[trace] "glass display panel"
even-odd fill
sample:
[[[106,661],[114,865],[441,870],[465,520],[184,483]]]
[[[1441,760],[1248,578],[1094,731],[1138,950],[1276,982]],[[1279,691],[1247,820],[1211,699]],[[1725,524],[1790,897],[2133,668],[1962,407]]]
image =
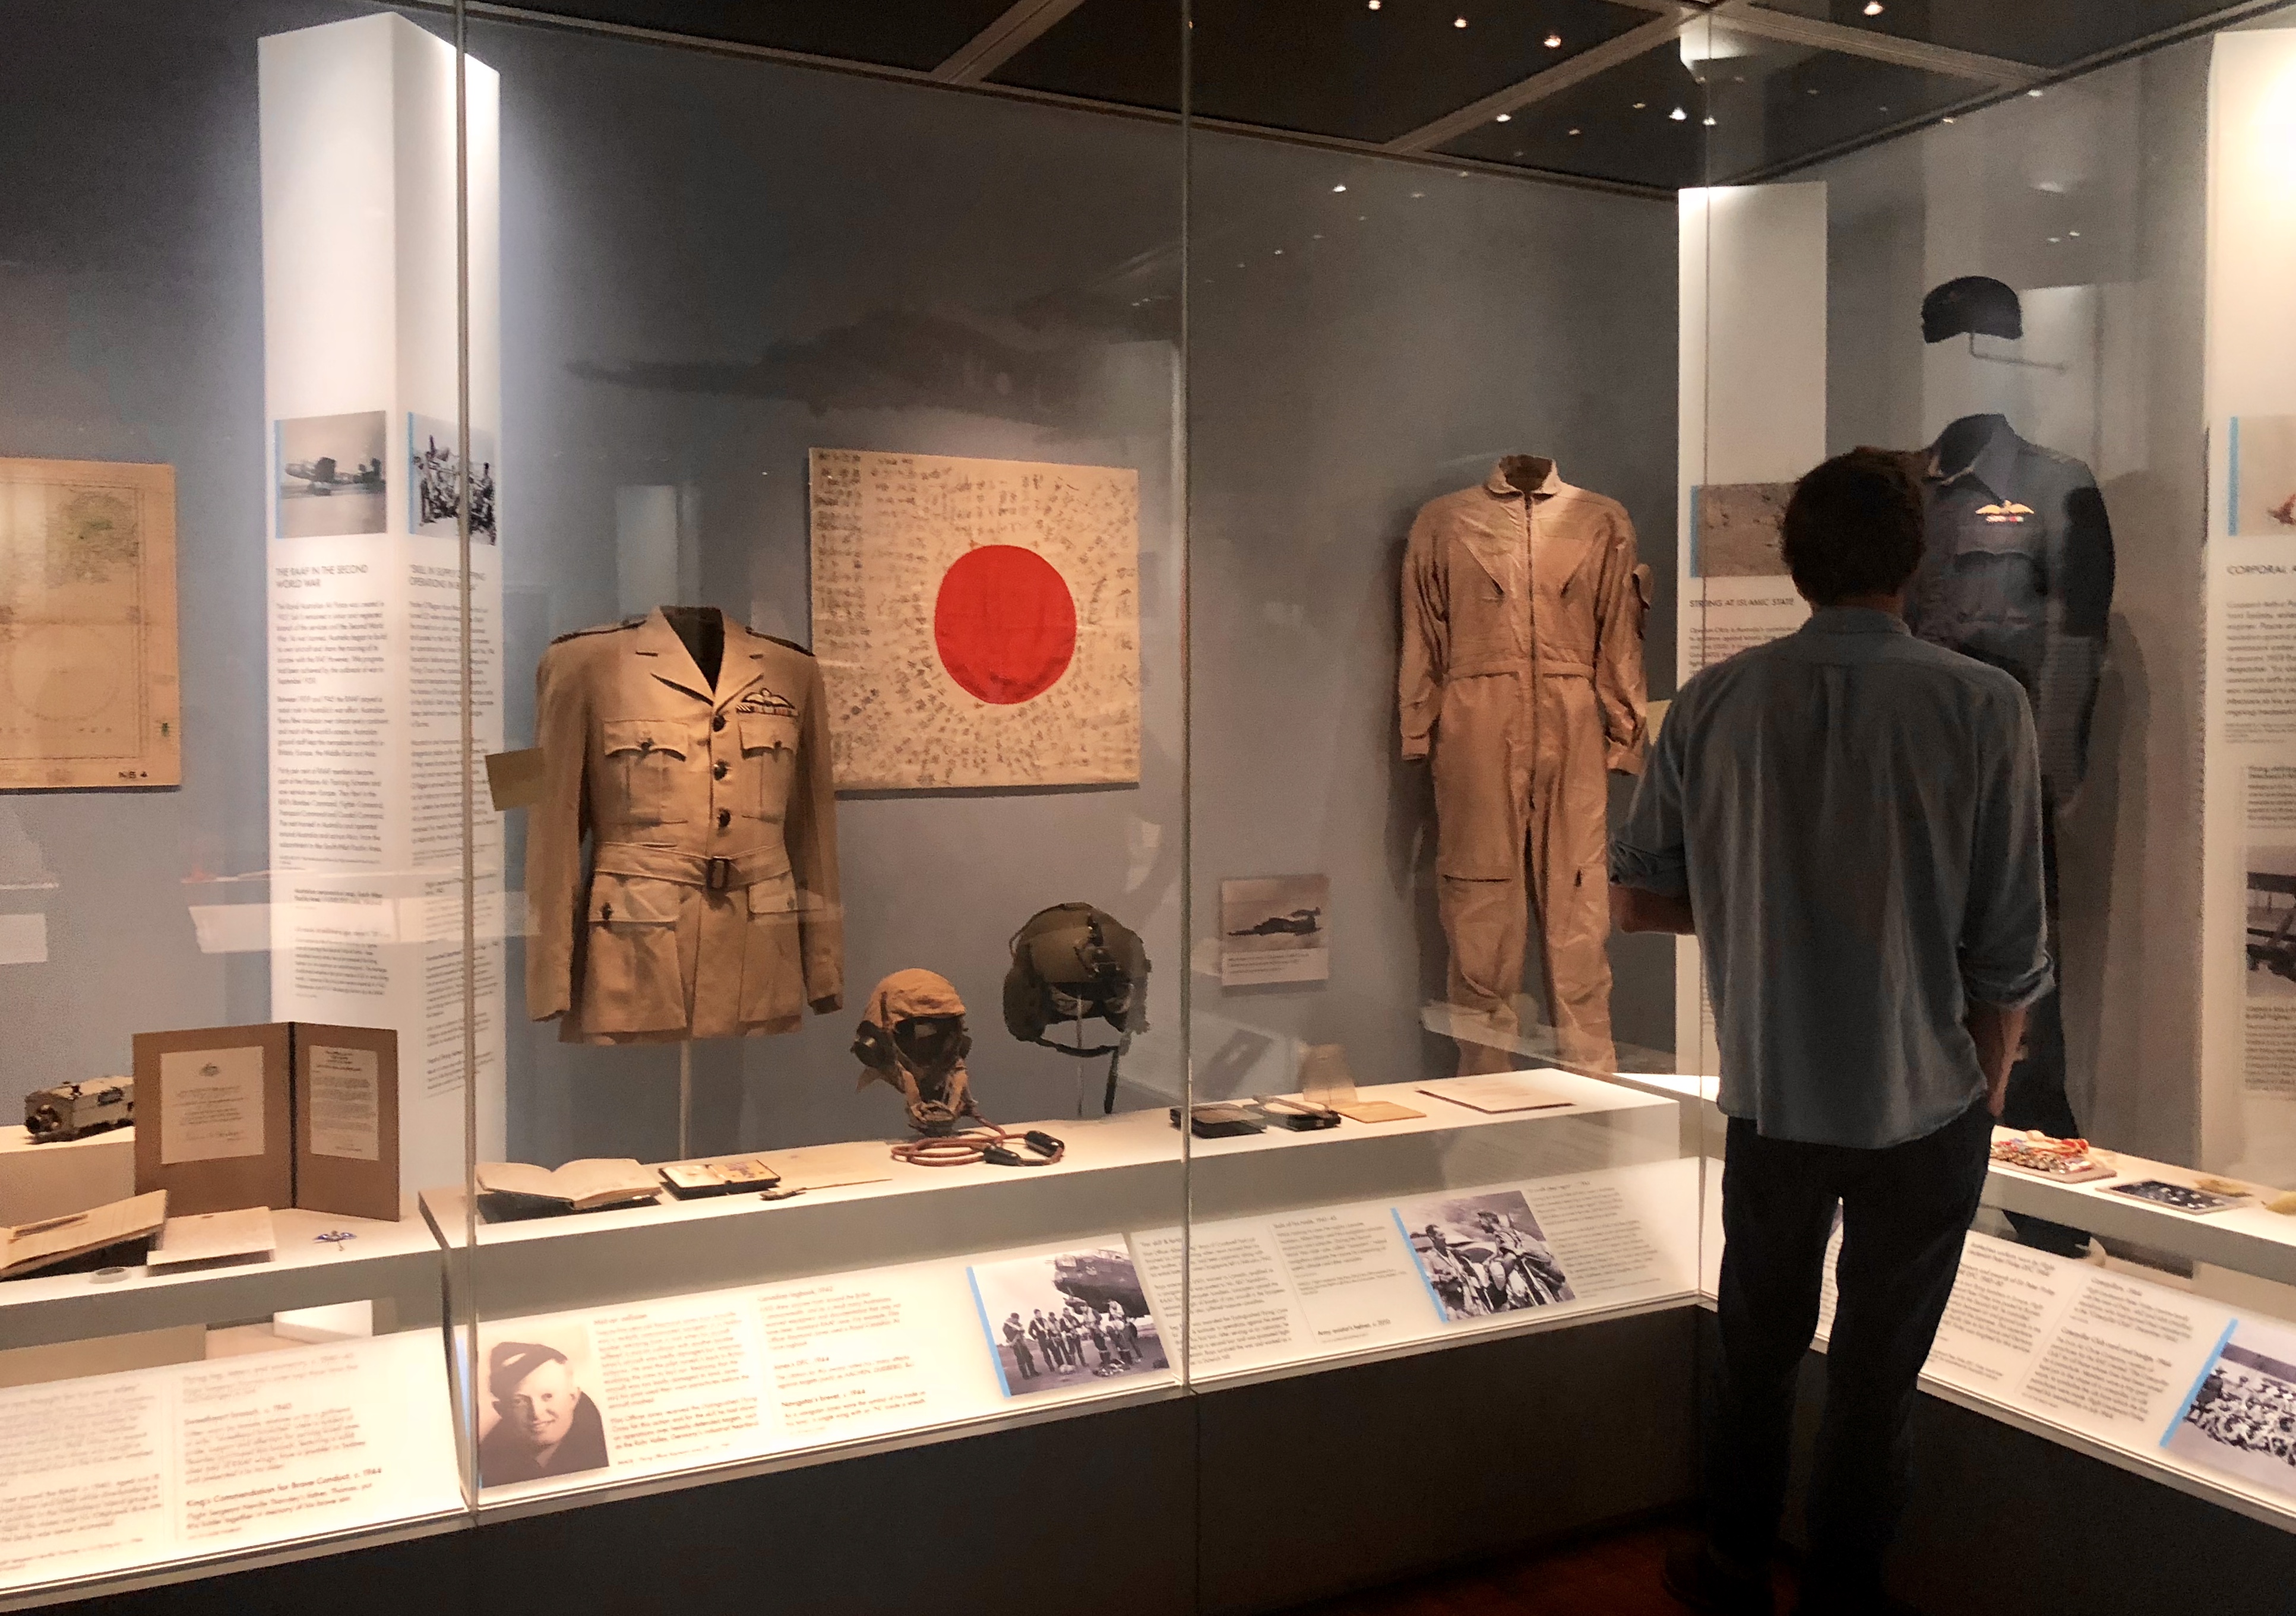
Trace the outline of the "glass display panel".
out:
[[[502,439],[505,773],[526,770],[505,818],[517,931],[507,973],[508,1102],[501,1154],[477,1168],[475,1435],[481,1507],[882,1443],[1177,1390],[1180,1287],[1151,1258],[1182,1220],[1184,823],[1177,308],[1179,141],[1176,127],[534,27],[472,21],[469,48],[504,84]],[[472,1215],[456,1187],[424,1194],[442,1227]]]
[[[2277,1076],[2283,897],[2277,784],[2289,738],[2273,700],[2282,581],[2270,480],[2280,473],[2285,377],[2259,356],[2285,352],[2285,310],[2255,267],[2285,249],[2288,185],[2282,131],[2296,65],[2284,16],[2025,91],[1765,185],[1685,194],[1685,352],[1697,349],[1694,523],[1693,644],[1720,654],[1792,628],[1801,608],[1730,561],[1733,511],[1782,508],[1760,482],[1864,444],[1902,451],[1922,489],[1928,547],[1908,601],[1914,635],[2014,674],[2036,723],[2054,989],[2031,1005],[1993,1144],[1993,1166],[1923,1383],[1940,1395],[2266,1520],[2291,1520],[2287,1430],[2296,1290],[2286,1100]],[[1734,135],[1725,86],[1712,75],[1717,178],[1761,167]],[[1793,406],[1751,414],[1751,388]],[[1832,1251],[1818,1336],[1833,1327]]]
[[[1672,660],[1674,217],[1667,202],[1421,165],[1300,152],[1199,130],[1191,143],[1192,1066],[1200,1120],[1189,1202],[1190,1374],[1201,1388],[1675,1306],[1697,1292],[1696,1086],[1675,1058],[1672,950],[1663,939],[1611,937],[1605,866],[1608,817],[1631,788],[1650,721],[1649,670]]]
[[[0,227],[0,1025],[7,1026],[0,1161],[0,1599],[45,1601],[187,1565],[219,1570],[315,1541],[349,1546],[463,1521],[439,1244],[414,1192],[463,1177],[470,1120],[500,1094],[499,1020],[465,1039],[465,975],[499,975],[499,922],[470,929],[468,864],[493,874],[499,848],[464,834],[461,489],[446,491],[447,521],[417,509],[430,445],[463,439],[457,60],[449,21],[353,4],[0,10],[0,148],[9,200]],[[487,141],[491,107],[482,85],[461,127]]]

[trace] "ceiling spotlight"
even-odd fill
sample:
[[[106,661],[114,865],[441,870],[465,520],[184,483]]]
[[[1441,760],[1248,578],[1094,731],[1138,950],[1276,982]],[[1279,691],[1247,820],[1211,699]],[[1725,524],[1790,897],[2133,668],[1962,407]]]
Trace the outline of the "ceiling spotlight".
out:
[[[1546,48],[1553,49],[1560,48],[1563,42],[1559,33],[1551,33],[1544,39],[1544,44]]]
[[[1867,0],[1867,4],[1863,8],[1863,13],[1869,17],[1881,15],[1885,8],[1881,0]]]
[[[1578,136],[1581,134],[1581,130],[1577,127],[1573,127],[1568,130],[1569,136]]]
[[[1703,126],[1709,127],[1716,127],[1717,119],[1710,114],[1702,119]]]
[[[1496,121],[1501,123],[1510,122],[1512,118],[1511,113],[1503,112],[1496,115]]]
[[[2029,97],[2037,99],[2043,97],[2044,92],[2041,88],[2036,87],[2028,92]]]
[[[2081,234],[2077,230],[2068,232],[2069,238],[2078,239]]]
[[[1956,119],[1951,116],[1942,118],[1941,122],[1946,125],[1952,125],[1956,123]]]
[[[1332,190],[1334,193],[1342,193],[1346,192],[1348,188],[1344,184],[1341,184],[1333,185]]]
[[[1648,103],[1639,101],[1632,104],[1635,110],[1643,110],[1646,108]]]
[[[2049,244],[2060,244],[2062,238],[2058,236],[2052,236],[2047,238]]]
[[[1454,25],[1456,29],[1464,29],[1468,27],[1468,20],[1463,15],[1455,18]]]
[[[1686,121],[1687,114],[1683,107],[1677,106],[1671,110],[1669,116],[1671,120],[1677,121]]]
[[[1367,0],[1367,10],[1377,11],[1381,9],[1382,0]]]

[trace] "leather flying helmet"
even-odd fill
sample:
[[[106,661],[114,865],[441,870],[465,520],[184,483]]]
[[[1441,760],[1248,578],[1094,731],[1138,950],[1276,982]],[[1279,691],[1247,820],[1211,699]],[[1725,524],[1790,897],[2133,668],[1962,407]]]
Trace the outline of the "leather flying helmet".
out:
[[[857,1087],[880,1080],[901,1091],[912,1127],[923,1135],[945,1135],[956,1130],[967,1117],[979,1117],[971,1095],[965,1061],[972,1045],[964,1004],[951,982],[936,972],[910,968],[882,978],[872,994],[851,1050],[864,1067]]]

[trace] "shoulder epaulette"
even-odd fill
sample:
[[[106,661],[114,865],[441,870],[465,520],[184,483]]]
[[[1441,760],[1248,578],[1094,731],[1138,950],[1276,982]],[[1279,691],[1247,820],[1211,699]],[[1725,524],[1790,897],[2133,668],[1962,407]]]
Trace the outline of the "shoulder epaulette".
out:
[[[554,637],[550,644],[555,645],[580,637],[634,628],[642,626],[646,618],[642,614],[612,624],[600,625],[575,630]]]

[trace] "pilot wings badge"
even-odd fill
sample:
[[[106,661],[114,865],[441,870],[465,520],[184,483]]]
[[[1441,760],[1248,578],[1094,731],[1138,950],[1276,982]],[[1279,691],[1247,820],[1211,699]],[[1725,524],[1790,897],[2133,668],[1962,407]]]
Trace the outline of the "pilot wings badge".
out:
[[[2033,508],[2013,500],[2004,500],[1978,507],[1977,513],[1988,524],[2021,524],[2034,514]]]
[[[759,685],[742,693],[734,703],[734,710],[741,714],[797,717],[797,710],[790,701],[763,685]]]

